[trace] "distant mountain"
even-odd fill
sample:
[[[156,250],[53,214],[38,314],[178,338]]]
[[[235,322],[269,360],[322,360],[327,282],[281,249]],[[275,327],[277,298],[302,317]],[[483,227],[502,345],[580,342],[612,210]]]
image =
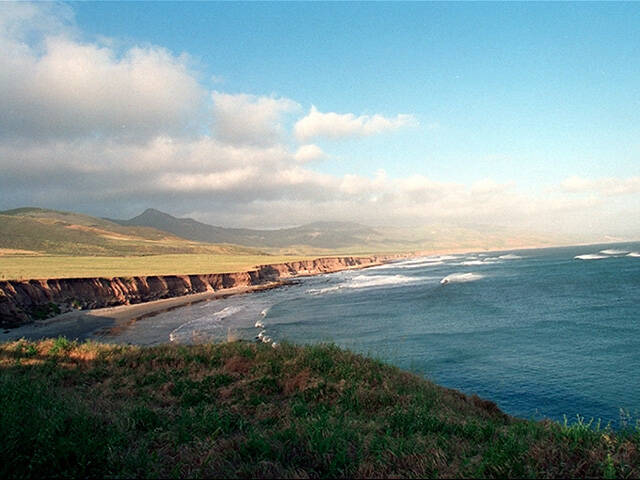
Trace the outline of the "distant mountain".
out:
[[[203,253],[237,255],[277,254],[322,255],[449,251],[453,250],[478,251],[489,249],[513,249],[525,246],[547,246],[566,243],[563,239],[517,231],[507,227],[485,226],[465,227],[441,225],[402,228],[392,227],[372,227],[352,222],[314,222],[297,227],[272,230],[233,228],[209,225],[190,218],[178,218],[154,209],[147,209],[140,215],[128,220],[102,219],[80,214],[37,208],[21,208],[0,212],[0,255],[7,254],[40,253],[66,255],[92,255],[101,256],[182,253]]]
[[[406,252],[458,250],[512,249],[525,246],[548,246],[567,242],[562,239],[498,226],[481,226],[465,227],[446,225],[431,225],[416,227],[372,227],[352,222],[315,222],[292,228],[269,230],[230,228],[210,225],[189,218],[178,218],[163,212],[149,208],[140,215],[129,220],[111,220],[125,226],[144,226],[166,231],[183,238],[199,242],[226,243],[254,247],[274,253],[319,254],[345,254]]]
[[[355,223],[345,222],[316,222],[297,227],[273,230],[241,229],[208,225],[190,218],[177,218],[163,212],[150,208],[140,215],[128,220],[111,220],[121,225],[130,226],[144,226],[166,231],[183,238],[195,241],[214,243],[226,243],[263,248],[287,249],[294,246],[333,250],[356,246],[375,245],[385,241],[385,236],[373,228]]]
[[[148,226],[126,226],[104,219],[68,212],[29,207],[4,211],[0,211],[0,253],[35,253],[44,254],[112,256],[117,255],[137,255],[183,253],[259,254],[258,250],[232,245],[214,245],[188,240]]]

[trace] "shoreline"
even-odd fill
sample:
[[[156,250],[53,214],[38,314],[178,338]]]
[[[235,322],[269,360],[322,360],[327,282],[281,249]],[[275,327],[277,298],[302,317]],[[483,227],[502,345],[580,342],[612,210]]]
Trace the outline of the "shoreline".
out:
[[[344,257],[355,259],[367,259],[370,263],[343,265],[338,268],[313,271],[306,268],[294,271],[281,272],[277,279],[253,284],[239,285],[193,293],[179,295],[136,303],[131,303],[88,309],[75,309],[44,319],[34,321],[10,328],[3,328],[0,332],[0,342],[17,340],[21,338],[36,339],[55,337],[62,335],[67,337],[82,340],[94,338],[98,331],[116,328],[125,328],[129,324],[139,319],[196,303],[224,298],[230,296],[277,288],[297,278],[327,274],[347,270],[362,269],[381,265],[387,262],[406,257],[403,255],[394,256]],[[227,275],[249,275],[250,272],[235,272]],[[279,265],[261,265],[256,268],[273,268]],[[313,263],[322,259],[313,259]]]
[[[69,338],[83,340],[94,338],[100,330],[127,327],[124,325],[146,317],[151,317],[161,313],[194,304],[244,294],[276,288],[289,282],[274,282],[268,284],[227,288],[217,291],[198,293],[134,304],[122,305],[86,310],[76,310],[10,329],[3,330],[0,334],[0,342],[7,341],[13,341],[23,338],[34,340],[59,336],[63,335]]]
[[[346,270],[368,268],[403,259],[435,255],[501,252],[533,249],[596,245],[603,244],[583,244],[567,246],[524,246],[509,249],[493,248],[481,250],[455,249],[432,250],[382,255],[336,257],[317,257],[311,260],[279,264],[257,265],[255,271],[234,272],[225,274],[213,274],[209,276],[246,276],[261,269],[287,266],[289,271],[279,271],[276,279],[257,283],[219,288],[195,293],[179,293],[170,297],[104,306],[95,308],[73,309],[45,319],[35,320],[15,326],[0,326],[0,342],[16,340],[23,337],[32,339],[70,334],[75,337],[89,338],[102,329],[126,327],[123,325],[148,316],[154,316],[163,312],[201,302],[278,287],[297,277],[314,276]],[[342,265],[328,269],[312,271],[308,269],[309,264],[329,259],[334,260],[338,258],[359,261],[365,259],[370,263],[360,264]],[[94,280],[92,279],[39,279],[22,282],[46,282],[71,280]],[[197,275],[175,275],[166,277],[194,277]],[[294,263],[298,265],[298,270],[292,271],[291,267]],[[0,284],[0,300],[3,292]],[[6,283],[19,281],[3,281]]]

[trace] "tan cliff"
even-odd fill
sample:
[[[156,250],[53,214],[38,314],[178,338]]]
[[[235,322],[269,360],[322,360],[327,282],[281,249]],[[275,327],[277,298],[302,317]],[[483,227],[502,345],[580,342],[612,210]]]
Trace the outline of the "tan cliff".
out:
[[[330,257],[268,265],[261,265],[252,270],[244,272],[212,274],[148,276],[101,278],[73,278],[0,281],[0,327],[11,328],[73,309],[90,309],[120,305],[133,304],[197,293],[210,292],[236,287],[262,285],[280,281],[293,277],[329,273],[347,269],[369,267],[389,261],[400,256],[370,256],[366,257]]]

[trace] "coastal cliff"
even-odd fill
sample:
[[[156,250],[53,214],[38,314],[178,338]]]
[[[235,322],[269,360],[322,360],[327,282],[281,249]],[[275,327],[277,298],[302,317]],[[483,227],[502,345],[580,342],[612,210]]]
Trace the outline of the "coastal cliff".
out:
[[[0,281],[0,327],[7,328],[15,327],[73,309],[91,309],[118,305],[133,304],[197,293],[216,291],[228,288],[266,284],[294,277],[329,273],[352,268],[362,268],[379,264],[397,257],[394,256],[369,256],[365,257],[330,257],[258,266],[254,270],[232,273],[101,278],[68,278]]]

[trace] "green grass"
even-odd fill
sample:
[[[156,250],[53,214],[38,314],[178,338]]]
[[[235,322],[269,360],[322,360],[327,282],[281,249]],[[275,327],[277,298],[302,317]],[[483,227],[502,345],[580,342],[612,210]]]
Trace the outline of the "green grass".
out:
[[[38,256],[20,255],[0,256],[0,280],[17,279],[50,278],[99,277],[155,275],[200,274],[246,271],[259,264],[271,264],[313,258],[318,256],[255,255],[198,254],[176,254],[172,255],[161,255],[114,257],[80,256],[52,256],[46,255]]]
[[[0,477],[352,477],[638,477],[640,473],[640,432],[637,428],[615,433],[579,422],[568,424],[516,420],[501,413],[492,403],[443,388],[401,370],[330,345],[301,347],[285,344],[276,349],[263,344],[237,343],[153,347],[111,346],[58,339],[39,342],[20,341],[0,345]]]
[[[13,254],[22,250],[39,254],[78,256],[114,256],[137,255],[178,254],[223,254],[256,255],[262,252],[254,248],[225,244],[212,244],[195,242],[183,239],[162,231],[147,227],[127,227],[105,220],[78,214],[39,209],[19,209],[11,211],[0,212],[0,255],[5,253]]]

